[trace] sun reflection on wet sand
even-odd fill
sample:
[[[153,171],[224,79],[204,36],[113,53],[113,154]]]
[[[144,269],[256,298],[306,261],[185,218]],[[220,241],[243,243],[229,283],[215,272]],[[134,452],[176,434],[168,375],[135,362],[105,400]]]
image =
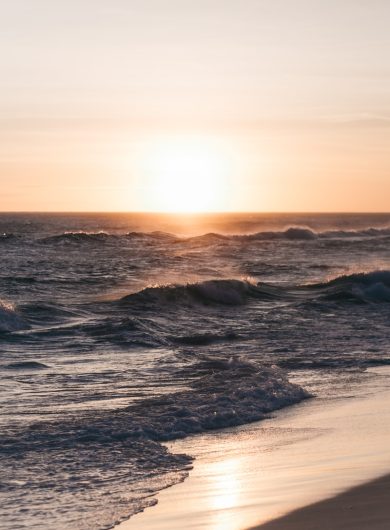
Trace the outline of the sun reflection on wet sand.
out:
[[[387,427],[390,417],[390,397],[388,377],[380,385],[367,388],[363,397],[333,401],[321,400],[312,400],[279,412],[275,418],[240,428],[211,433],[182,440],[169,444],[174,453],[196,454],[195,467],[186,481],[161,492],[158,497],[158,505],[118,526],[118,530],[242,530],[273,519],[294,509],[335,494],[352,486],[374,478],[389,470],[389,455],[390,433]],[[362,425],[371,436],[362,437]]]
[[[215,514],[215,520],[211,526],[216,530],[233,530],[235,526],[230,510],[235,508],[241,504],[242,486],[239,471],[242,464],[239,458],[234,458],[213,464],[211,472],[214,479],[214,483],[210,485],[214,492],[214,495],[210,497],[210,506]]]

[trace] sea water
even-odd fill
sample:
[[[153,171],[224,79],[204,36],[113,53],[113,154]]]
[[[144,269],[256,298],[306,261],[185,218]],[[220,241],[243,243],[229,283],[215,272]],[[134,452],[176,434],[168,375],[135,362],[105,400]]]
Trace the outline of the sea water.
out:
[[[156,492],[185,478],[192,465],[191,455],[170,453],[164,442],[211,430],[241,425],[263,419],[272,411],[326,391],[328,379],[389,362],[390,272],[390,215],[328,214],[224,214],[185,216],[134,214],[0,214],[0,385],[1,425],[0,528],[103,530],[155,503]],[[310,373],[307,386],[290,375],[298,371]]]

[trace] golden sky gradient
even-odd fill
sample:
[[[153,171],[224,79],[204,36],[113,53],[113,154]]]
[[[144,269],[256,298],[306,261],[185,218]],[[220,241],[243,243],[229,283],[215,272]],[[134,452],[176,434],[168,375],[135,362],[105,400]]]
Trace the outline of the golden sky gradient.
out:
[[[390,2],[386,0],[273,0],[109,0],[16,0],[2,4],[0,20],[0,210],[93,211],[207,210],[228,211],[390,211]]]

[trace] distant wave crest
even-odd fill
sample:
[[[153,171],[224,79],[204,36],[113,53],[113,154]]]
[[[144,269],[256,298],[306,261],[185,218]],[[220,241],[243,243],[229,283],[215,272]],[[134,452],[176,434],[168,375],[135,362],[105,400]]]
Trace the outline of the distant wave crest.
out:
[[[359,230],[329,230],[317,231],[311,228],[302,226],[290,226],[281,231],[261,231],[256,233],[236,235],[230,236],[230,238],[242,240],[305,240],[328,239],[353,239],[381,237],[390,237],[390,227],[375,228],[371,227]]]
[[[124,234],[114,234],[102,231],[92,232],[76,231],[78,232],[67,232],[46,237],[40,240],[41,243],[48,244],[67,244],[102,243],[129,240],[145,242],[149,241],[162,242],[170,242],[179,238],[169,233],[159,231],[149,232],[137,232],[135,231]]]
[[[200,245],[222,244],[229,241],[243,242],[252,241],[275,241],[279,240],[294,241],[310,241],[320,239],[349,239],[382,238],[390,237],[390,227],[368,227],[363,229],[337,230],[325,230],[319,231],[307,226],[288,226],[282,230],[268,230],[251,233],[227,234],[212,232],[189,237],[180,236],[162,231],[145,232],[139,231],[134,231],[123,234],[114,234],[106,232],[85,232],[81,231],[73,232],[67,232],[46,237],[40,240],[41,243],[50,244],[67,244],[100,243],[120,241],[128,241],[162,244],[171,244],[178,243]],[[3,239],[14,237],[12,235],[4,234]]]
[[[112,236],[106,232],[88,232],[78,231],[76,232],[64,232],[64,233],[46,237],[40,240],[43,243],[59,243],[57,244],[66,243],[73,243],[94,242],[98,241],[102,242],[108,239]]]

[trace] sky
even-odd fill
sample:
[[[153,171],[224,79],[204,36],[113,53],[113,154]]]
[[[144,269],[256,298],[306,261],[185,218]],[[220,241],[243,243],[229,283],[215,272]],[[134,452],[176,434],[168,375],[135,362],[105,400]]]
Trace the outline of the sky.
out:
[[[390,211],[390,4],[387,0],[119,0],[14,0],[10,2],[0,1],[0,211],[162,211],[166,210],[265,211]]]

